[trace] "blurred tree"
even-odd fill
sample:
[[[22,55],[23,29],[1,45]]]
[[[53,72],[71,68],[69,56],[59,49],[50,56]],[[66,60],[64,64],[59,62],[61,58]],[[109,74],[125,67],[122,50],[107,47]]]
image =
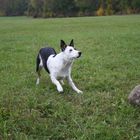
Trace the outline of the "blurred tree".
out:
[[[44,0],[43,13],[42,17],[43,16],[44,17],[53,17],[52,7],[53,5],[53,0]]]
[[[98,6],[99,6],[96,12],[97,17],[98,16],[101,16],[105,15],[106,3],[107,2],[103,0],[99,0],[99,2]]]
[[[35,17],[41,16],[45,17],[60,16],[71,16],[75,15],[77,8],[76,10],[75,1],[73,0],[30,0],[29,7],[28,12],[29,10],[29,15],[33,15]]]
[[[28,1],[30,0],[19,0],[17,6],[18,15],[24,15],[28,8]]]
[[[140,13],[140,0],[132,0],[131,5],[132,3],[132,8],[134,11],[134,13]]]
[[[42,16],[43,10],[44,0],[31,0],[29,1],[28,10],[28,14],[33,16],[34,18]]]
[[[77,16],[91,15],[95,15],[95,13],[99,13],[96,15],[104,15],[119,14],[123,14],[140,13],[140,0],[0,0],[0,15],[12,16],[17,15],[25,15],[25,11],[29,16],[38,17],[52,17],[59,16],[57,17],[66,16]]]
[[[113,14],[112,5],[112,0],[107,0],[107,6],[106,11],[106,15],[112,15]]]
[[[130,9],[132,9],[132,1],[137,1],[135,0],[112,0],[112,8],[115,14],[127,14],[127,10]]]
[[[79,15],[84,15],[82,14],[87,15],[94,15],[95,11],[96,11],[99,4],[99,1],[97,0],[75,0],[75,3],[78,8],[79,12]]]
[[[6,10],[6,0],[4,1],[5,0],[0,0],[0,16],[2,16],[6,14],[5,12]]]
[[[28,5],[28,0],[0,0],[0,13],[1,11],[4,15],[11,16],[16,15],[14,16],[19,15],[24,15],[24,13],[27,9]]]
[[[57,0],[53,1],[52,11],[58,16],[73,16],[76,12],[77,9],[76,8],[75,1],[73,0]]]

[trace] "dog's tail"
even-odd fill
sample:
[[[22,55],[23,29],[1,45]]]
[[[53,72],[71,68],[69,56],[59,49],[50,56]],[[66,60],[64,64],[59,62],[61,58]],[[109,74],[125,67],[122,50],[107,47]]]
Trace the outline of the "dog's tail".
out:
[[[40,71],[39,70],[39,66],[40,62],[39,54],[38,53],[36,60],[36,72]]]

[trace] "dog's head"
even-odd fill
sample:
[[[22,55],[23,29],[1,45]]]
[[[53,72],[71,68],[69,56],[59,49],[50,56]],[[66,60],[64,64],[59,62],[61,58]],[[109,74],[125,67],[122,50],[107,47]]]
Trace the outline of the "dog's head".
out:
[[[74,48],[74,43],[73,38],[68,46],[63,40],[61,40],[60,45],[62,51],[67,57],[67,58],[71,59],[75,59],[80,57],[82,53],[80,51],[76,50],[75,46]]]

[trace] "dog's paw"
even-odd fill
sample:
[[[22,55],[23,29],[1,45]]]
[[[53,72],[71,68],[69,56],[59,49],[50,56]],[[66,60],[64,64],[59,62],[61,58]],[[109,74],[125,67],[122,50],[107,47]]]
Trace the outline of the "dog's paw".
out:
[[[39,85],[40,80],[38,79],[37,78],[36,85]]]
[[[79,94],[83,94],[83,91],[79,90],[75,91]]]
[[[61,93],[63,92],[63,88],[61,87],[57,87],[58,92]]]

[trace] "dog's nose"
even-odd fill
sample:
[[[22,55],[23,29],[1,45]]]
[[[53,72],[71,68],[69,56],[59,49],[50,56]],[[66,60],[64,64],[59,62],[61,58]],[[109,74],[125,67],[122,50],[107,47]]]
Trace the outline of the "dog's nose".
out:
[[[81,56],[82,52],[78,52],[78,54],[77,58],[79,58]]]
[[[82,52],[79,52],[79,58],[81,56]]]

